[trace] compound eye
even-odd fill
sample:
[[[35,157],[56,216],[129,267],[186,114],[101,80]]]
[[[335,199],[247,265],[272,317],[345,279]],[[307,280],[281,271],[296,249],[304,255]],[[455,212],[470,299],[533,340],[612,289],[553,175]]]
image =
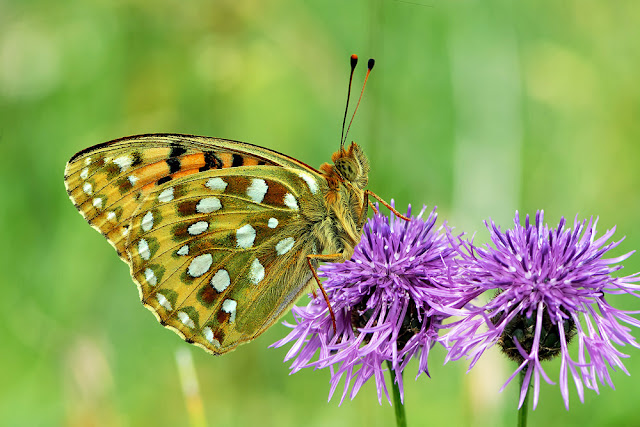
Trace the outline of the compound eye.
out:
[[[348,159],[344,158],[336,159],[335,165],[336,169],[341,176],[345,179],[349,181],[355,181],[357,177],[358,172],[357,167],[354,162]]]

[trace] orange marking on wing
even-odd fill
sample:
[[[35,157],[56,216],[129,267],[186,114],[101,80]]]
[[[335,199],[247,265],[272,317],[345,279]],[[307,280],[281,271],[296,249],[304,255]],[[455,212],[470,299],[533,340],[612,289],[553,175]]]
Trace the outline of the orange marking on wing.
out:
[[[224,168],[228,168],[232,166],[233,160],[232,154],[231,154],[227,152],[221,152],[223,153],[218,153],[218,156],[222,162],[222,167]]]
[[[257,158],[247,156],[243,156],[244,160],[243,162],[243,166],[251,166],[258,165],[259,162]]]
[[[197,169],[205,165],[204,153],[197,153],[195,154],[188,155],[180,158],[181,165],[181,169],[184,170],[193,169]]]
[[[197,169],[190,169],[186,170],[182,170],[171,175],[172,179],[176,179],[193,174],[195,174],[199,172],[199,170]]]
[[[144,185],[150,182],[155,181],[160,178],[169,174],[169,167],[166,162],[162,161],[161,162],[157,162],[141,168],[135,171],[134,174],[140,181],[140,184]]]

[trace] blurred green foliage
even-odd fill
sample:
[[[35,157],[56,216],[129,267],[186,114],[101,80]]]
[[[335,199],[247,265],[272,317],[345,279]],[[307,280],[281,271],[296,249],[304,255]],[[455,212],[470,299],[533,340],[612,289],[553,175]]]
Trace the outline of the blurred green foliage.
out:
[[[105,0],[56,2],[11,0],[0,3],[0,221],[4,256],[0,257],[2,308],[0,327],[0,418],[2,425],[186,425],[190,419],[176,364],[176,349],[185,348],[192,353],[207,425],[391,426],[393,409],[378,404],[373,384],[368,384],[353,401],[327,403],[329,372],[306,370],[291,376],[282,360],[287,350],[266,348],[288,331],[278,324],[253,343],[219,359],[185,343],[159,325],[141,305],[127,270],[103,238],[88,227],[67,199],[62,181],[65,162],[78,150],[116,137],[147,132],[181,132],[242,140],[269,147],[316,166],[328,160],[338,144],[351,52],[378,60],[349,137],[361,143],[372,161],[370,188],[402,208],[438,205],[440,215],[459,231],[478,232],[476,242],[487,240],[481,220],[491,217],[507,228],[516,209],[528,214],[543,208],[550,224],[564,216],[600,216],[600,231],[618,225],[617,239],[627,235],[616,255],[640,247],[639,198],[640,104],[638,24],[640,7],[636,1],[426,1],[250,0],[180,1]],[[404,383],[409,425],[514,425],[517,385],[497,391],[514,367],[492,352],[468,375],[464,362],[442,366],[444,351],[436,347],[430,364],[432,377],[413,380],[416,365],[409,365]],[[530,425],[636,425],[640,351],[626,347],[630,377],[619,371],[612,376],[617,389],[587,390],[584,405],[572,390],[570,412],[564,410],[558,386],[542,385],[540,407],[530,414]],[[626,261],[625,275],[640,270],[640,256]],[[620,296],[618,306],[638,309],[639,301]],[[549,374],[557,379],[557,366],[550,364]],[[359,67],[356,82],[361,82],[365,67]]]

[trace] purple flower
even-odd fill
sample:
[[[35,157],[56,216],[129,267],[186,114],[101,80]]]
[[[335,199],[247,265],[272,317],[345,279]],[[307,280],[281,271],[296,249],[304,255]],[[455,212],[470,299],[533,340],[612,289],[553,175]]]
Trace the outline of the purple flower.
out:
[[[493,222],[485,223],[491,235],[493,246],[475,247],[469,242],[462,242],[460,286],[467,289],[468,293],[490,291],[496,295],[484,306],[472,306],[468,315],[454,324],[452,330],[444,337],[449,348],[448,360],[456,360],[466,355],[471,361],[470,370],[485,350],[496,343],[509,358],[518,362],[519,366],[502,388],[524,369],[524,379],[520,393],[519,407],[523,402],[533,377],[534,409],[538,403],[540,376],[553,385],[542,367],[541,361],[561,357],[559,381],[561,393],[567,410],[569,406],[568,377],[570,372],[582,403],[584,386],[598,392],[598,380],[614,388],[609,372],[617,367],[628,374],[621,360],[626,355],[617,350],[612,344],[640,346],[630,334],[627,325],[640,326],[640,322],[628,315],[633,312],[616,309],[607,302],[607,294],[628,294],[638,297],[638,273],[624,277],[611,277],[612,273],[622,268],[618,263],[629,257],[633,252],[614,258],[603,258],[605,253],[621,242],[606,243],[616,228],[595,239],[597,221],[578,221],[576,216],[573,229],[565,228],[565,218],[561,219],[557,228],[551,229],[543,223],[543,211],[537,211],[534,224],[530,224],[528,214],[523,227],[516,211],[515,228],[503,232]],[[569,356],[568,344],[573,338],[578,341],[577,361]]]
[[[320,275],[327,278],[323,285],[329,297],[337,324],[336,333],[323,296],[319,295],[305,307],[293,307],[295,325],[286,325],[293,328],[289,335],[273,345],[281,346],[289,342],[294,342],[284,361],[294,359],[291,366],[292,374],[305,367],[324,368],[329,367],[331,371],[330,399],[344,376],[345,382],[341,403],[347,395],[352,399],[367,380],[374,376],[380,404],[383,390],[389,400],[384,378],[383,361],[391,362],[402,397],[402,371],[412,357],[419,359],[418,376],[423,372],[429,375],[427,363],[429,351],[438,340],[438,332],[446,315],[441,310],[457,303],[461,296],[451,288],[450,281],[455,265],[456,250],[452,247],[444,227],[434,228],[437,216],[434,209],[425,220],[421,219],[424,210],[409,222],[394,217],[388,218],[378,214],[366,223],[361,241],[356,247],[351,259],[343,263],[330,263],[319,267]],[[317,360],[311,361],[319,351]]]

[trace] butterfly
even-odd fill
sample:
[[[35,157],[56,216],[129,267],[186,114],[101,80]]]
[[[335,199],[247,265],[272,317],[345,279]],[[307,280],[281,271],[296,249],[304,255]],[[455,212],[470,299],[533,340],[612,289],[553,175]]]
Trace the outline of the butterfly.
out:
[[[360,237],[372,196],[401,216],[378,196],[366,189],[370,167],[366,155],[355,142],[345,149],[343,136],[340,149],[332,155],[333,164],[323,164],[319,170],[284,154],[248,143],[209,137],[175,134],[147,134],[127,137],[96,145],[79,152],[70,159],[65,170],[65,185],[70,199],[89,224],[103,235],[129,267],[143,303],[161,323],[184,339],[214,354],[223,354],[257,337],[284,315],[315,280],[321,286],[315,270],[320,262],[343,262],[351,257]],[[350,82],[356,62],[353,54]],[[374,64],[370,61],[367,78]]]

